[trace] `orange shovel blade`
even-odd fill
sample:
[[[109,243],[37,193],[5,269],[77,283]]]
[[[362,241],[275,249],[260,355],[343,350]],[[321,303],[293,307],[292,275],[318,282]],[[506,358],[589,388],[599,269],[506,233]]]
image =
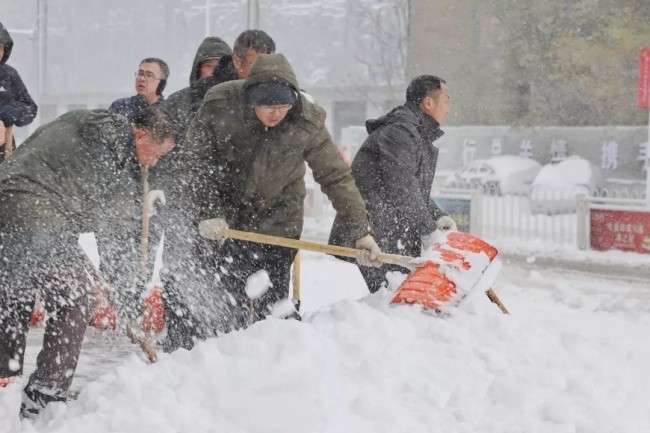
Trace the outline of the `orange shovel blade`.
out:
[[[101,286],[97,285],[95,288],[95,295],[93,309],[89,324],[91,326],[101,330],[112,329],[116,329],[117,325],[117,317],[113,307]]]
[[[480,239],[467,233],[457,232],[448,233],[446,245],[458,249],[475,253],[484,252],[489,258],[491,263],[498,254],[497,249]]]
[[[456,283],[446,276],[440,269],[440,264],[428,262],[424,266],[419,267],[408,276],[398,288],[391,303],[400,303],[419,304],[428,309],[437,309],[445,304],[458,303],[476,283],[468,287],[457,287]],[[445,243],[434,246],[433,250],[438,253],[443,267],[449,265],[455,265],[458,272],[464,273],[468,278],[474,275],[477,282],[485,269],[473,269],[465,253],[485,253],[491,263],[498,254],[498,250],[480,239],[467,233],[455,232],[450,232],[446,237]],[[463,296],[453,297],[460,292]],[[458,284],[468,284],[464,282]]]
[[[148,296],[144,300],[144,314],[141,327],[144,332],[160,332],[164,329],[165,325],[162,294],[160,287],[153,287]]]
[[[419,304],[429,309],[436,309],[453,297],[456,293],[456,285],[440,272],[438,265],[428,261],[426,264],[418,268],[401,283],[391,303],[400,303]]]

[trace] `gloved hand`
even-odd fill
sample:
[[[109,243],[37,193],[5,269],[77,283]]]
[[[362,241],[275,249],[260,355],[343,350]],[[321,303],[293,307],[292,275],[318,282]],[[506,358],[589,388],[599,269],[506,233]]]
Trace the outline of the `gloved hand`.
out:
[[[435,243],[437,239],[440,235],[440,232],[437,230],[421,237],[421,249],[422,253],[423,253],[431,248]]]
[[[11,105],[5,105],[0,108],[0,119],[6,127],[14,126],[20,117],[20,111],[15,107]]]
[[[153,216],[157,215],[156,207],[155,205],[156,201],[160,201],[161,205],[166,206],[166,199],[164,193],[164,191],[160,190],[150,190],[147,197],[148,202],[149,216]]]
[[[437,219],[436,223],[439,230],[445,231],[449,230],[453,231],[457,231],[458,230],[456,222],[450,217],[446,215],[444,215]]]
[[[361,250],[357,258],[357,263],[363,266],[374,267],[381,267],[382,263],[377,260],[378,256],[381,252],[379,247],[371,235],[366,235],[356,241],[355,248]]]
[[[212,219],[206,220],[200,222],[199,227],[199,231],[202,236],[208,239],[215,240],[222,244],[223,244],[224,240],[223,231],[229,228],[229,226],[226,220],[222,218],[216,218]]]

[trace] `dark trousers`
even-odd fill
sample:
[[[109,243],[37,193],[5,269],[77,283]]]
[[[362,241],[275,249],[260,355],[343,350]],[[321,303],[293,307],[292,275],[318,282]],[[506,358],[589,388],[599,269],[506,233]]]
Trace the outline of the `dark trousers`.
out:
[[[379,268],[373,267],[369,267],[358,265],[358,267],[366,283],[370,293],[374,293],[387,284],[386,279],[386,273],[392,271],[404,272],[405,268],[399,266],[384,264]]]
[[[72,382],[89,316],[86,278],[80,263],[76,242],[69,236],[39,236],[36,242],[32,234],[9,234],[0,227],[0,240],[3,262],[0,271],[0,378],[22,374],[28,328],[36,296],[41,295],[48,313],[42,351],[38,353],[36,369],[30,377],[26,389],[34,389],[53,396],[62,395],[68,390]]]
[[[375,239],[383,253],[397,254],[412,257],[418,257],[420,254],[421,243],[418,236],[413,235],[413,231],[405,231],[403,227],[391,226],[387,225],[376,231]],[[379,268],[372,267],[358,266],[361,273],[369,289],[370,293],[374,293],[387,284],[386,277],[386,273],[394,271],[401,272],[408,272],[408,269],[395,265],[384,264]]]
[[[289,294],[290,276],[291,265],[297,252],[292,249],[249,242],[228,240],[218,251],[218,272],[219,278],[218,289],[233,299],[230,319],[234,329],[244,327],[250,324],[263,319],[272,312],[275,305],[280,301],[288,299]],[[257,272],[263,270],[267,272],[271,285],[259,298],[252,300],[246,293],[247,279]]]

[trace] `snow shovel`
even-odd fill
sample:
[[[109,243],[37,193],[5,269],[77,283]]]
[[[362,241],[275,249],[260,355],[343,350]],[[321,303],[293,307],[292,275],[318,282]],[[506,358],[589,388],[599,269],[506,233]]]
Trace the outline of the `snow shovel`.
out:
[[[438,238],[431,249],[426,252],[427,263],[417,269],[399,286],[391,303],[400,303],[419,304],[428,309],[439,310],[442,306],[456,305],[468,294],[480,288],[484,289],[489,299],[499,307],[504,314],[509,314],[507,310],[491,287],[501,262],[495,260],[498,254],[497,249],[478,238],[466,233],[448,231],[439,233]]]
[[[453,251],[449,250],[442,255],[446,258],[454,258],[441,263],[436,263],[437,258],[417,258],[393,254],[381,253],[377,258],[381,263],[397,265],[413,271],[406,279],[398,289],[391,303],[417,303],[429,308],[437,309],[444,303],[459,302],[466,293],[461,296],[453,296],[456,292],[456,286],[453,281],[449,281],[441,271],[443,265],[457,269],[463,268],[458,263],[457,256],[462,257],[458,253],[455,257]],[[199,232],[203,237],[213,240],[219,240],[224,237],[240,240],[297,249],[301,249],[345,257],[356,258],[360,255],[361,250],[345,247],[262,234],[231,229],[219,230],[216,220],[204,220],[199,225]],[[496,256],[496,249],[477,238],[467,234],[454,232],[456,241],[456,247],[468,245],[472,246],[478,256],[486,246],[492,248],[492,257],[485,259],[491,263]]]

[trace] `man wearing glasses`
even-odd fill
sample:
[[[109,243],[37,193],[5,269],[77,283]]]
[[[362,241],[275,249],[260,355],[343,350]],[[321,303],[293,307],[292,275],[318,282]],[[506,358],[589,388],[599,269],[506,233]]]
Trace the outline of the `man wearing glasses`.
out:
[[[218,217],[220,229],[230,228],[297,239],[302,232],[306,188],[304,181],[306,162],[313,171],[314,177],[346,223],[347,233],[364,252],[358,260],[361,264],[376,266],[379,249],[372,237],[364,203],[350,173],[324,124],[325,112],[301,92],[293,69],[282,54],[263,54],[256,59],[246,80],[229,81],[209,90],[180,151],[169,202],[175,215],[170,224],[167,260],[175,286],[190,303],[191,315],[167,311],[168,338],[163,348],[168,352],[179,347],[192,348],[193,325],[185,317],[210,318],[220,323],[210,323],[206,333],[223,332],[244,327],[273,313],[280,316],[298,316],[290,311],[278,312],[277,307],[287,305],[290,269],[296,250],[227,239],[223,242],[205,241],[197,236],[199,221]],[[260,271],[267,271],[271,286],[251,304],[245,291],[247,278]]]
[[[158,58],[146,58],[140,62],[138,71],[135,74],[135,83],[136,95],[131,97],[118,99],[111,104],[109,110],[123,115],[130,120],[148,107],[161,107],[166,103],[162,93],[166,85],[169,74],[169,67],[164,61]]]

